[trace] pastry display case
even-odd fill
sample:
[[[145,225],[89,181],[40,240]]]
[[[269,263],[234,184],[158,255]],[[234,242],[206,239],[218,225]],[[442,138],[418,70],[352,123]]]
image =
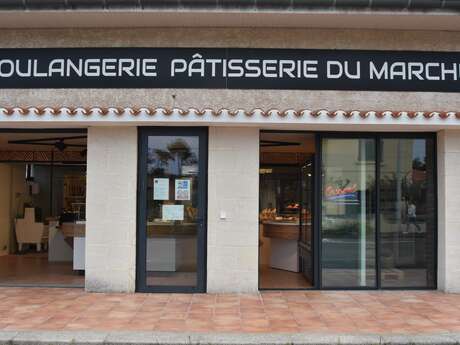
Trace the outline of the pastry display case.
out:
[[[302,272],[310,263],[312,234],[311,229],[311,178],[311,165],[299,166],[300,165],[263,167],[260,176],[260,222],[262,245],[270,246],[269,255],[269,267],[294,272]]]

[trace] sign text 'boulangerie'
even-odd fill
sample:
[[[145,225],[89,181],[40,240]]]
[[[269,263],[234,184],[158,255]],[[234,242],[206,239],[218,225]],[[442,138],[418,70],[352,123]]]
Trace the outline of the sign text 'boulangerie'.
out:
[[[199,88],[222,89],[263,89],[410,91],[460,92],[460,53],[449,53],[394,51],[329,50],[203,48],[50,48],[46,49],[0,49],[0,88]]]

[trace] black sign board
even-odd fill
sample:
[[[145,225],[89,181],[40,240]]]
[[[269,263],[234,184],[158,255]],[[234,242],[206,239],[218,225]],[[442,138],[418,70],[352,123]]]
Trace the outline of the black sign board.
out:
[[[460,53],[400,51],[328,50],[270,49],[212,48],[51,48],[47,49],[0,49],[0,88],[178,88],[245,89],[338,90],[414,91],[460,92]]]

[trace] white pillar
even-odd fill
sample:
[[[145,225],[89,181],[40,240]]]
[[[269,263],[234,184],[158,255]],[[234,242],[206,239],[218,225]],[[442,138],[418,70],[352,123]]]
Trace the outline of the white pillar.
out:
[[[438,175],[438,289],[448,292],[460,292],[460,214],[459,210],[460,200],[460,131],[456,130],[447,130],[438,133],[438,146],[437,153]]]
[[[208,241],[207,264],[207,292],[256,292],[258,288],[258,236],[259,188],[259,130],[252,128],[220,127],[210,127],[209,132],[208,189]]]
[[[122,292],[135,292],[136,237],[137,163],[137,127],[92,127],[88,131],[87,178],[86,262],[85,286],[87,291],[103,292],[107,291]]]

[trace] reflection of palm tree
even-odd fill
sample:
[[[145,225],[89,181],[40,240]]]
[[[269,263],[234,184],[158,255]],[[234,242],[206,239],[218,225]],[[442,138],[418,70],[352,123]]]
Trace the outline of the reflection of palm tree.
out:
[[[163,165],[167,164],[169,160],[173,159],[171,155],[168,151],[166,151],[159,149],[155,149],[155,153],[160,164]]]
[[[167,150],[157,149],[154,150],[155,158],[151,160],[156,163],[156,168],[157,172],[168,170],[168,166],[170,163],[174,163],[172,174],[180,175],[182,172],[182,166],[184,162],[196,163],[197,161],[196,156],[192,153],[188,144],[182,139],[178,139],[173,142],[167,145]]]
[[[421,158],[416,157],[412,162],[412,168],[415,170],[426,170],[426,165],[425,160],[423,161],[419,159]]]
[[[185,161],[186,160],[191,157],[190,147],[189,146],[185,141],[181,139],[177,139],[176,141],[172,143],[167,146],[168,150],[171,154],[176,154],[180,159]]]

